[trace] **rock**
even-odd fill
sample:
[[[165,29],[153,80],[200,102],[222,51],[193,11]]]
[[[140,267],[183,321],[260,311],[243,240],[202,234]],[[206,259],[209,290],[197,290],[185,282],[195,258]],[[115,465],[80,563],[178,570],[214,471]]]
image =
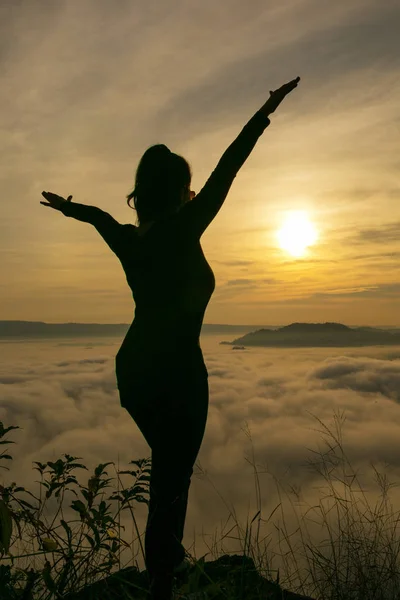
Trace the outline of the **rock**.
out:
[[[175,577],[175,590],[180,591],[182,600],[200,599],[207,600],[224,600],[228,589],[230,594],[237,593],[238,597],[248,600],[314,600],[306,596],[297,594],[286,590],[282,590],[280,586],[262,577],[256,570],[253,559],[247,556],[237,555],[224,555],[213,561],[208,561],[201,565],[200,561],[195,563],[188,572],[181,576]],[[146,570],[141,572],[135,567],[127,567],[81,590],[75,594],[64,596],[65,600],[105,600],[111,597],[125,597],[134,600],[141,600],[147,598],[148,582]],[[188,589],[188,580],[198,579],[194,589]],[[219,592],[215,584],[219,584],[221,592]],[[210,583],[208,577],[213,581],[214,585]]]

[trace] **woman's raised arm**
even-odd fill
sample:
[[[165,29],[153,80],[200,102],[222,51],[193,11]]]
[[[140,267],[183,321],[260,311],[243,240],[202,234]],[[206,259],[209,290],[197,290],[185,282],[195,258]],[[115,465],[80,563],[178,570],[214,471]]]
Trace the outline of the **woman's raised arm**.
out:
[[[182,207],[178,218],[183,229],[190,235],[200,237],[219,211],[238,172],[250,154],[259,138],[270,123],[268,115],[274,112],[286,95],[296,87],[301,78],[297,78],[282,86],[278,89],[270,92],[270,97],[262,107],[251,118],[236,138],[226,150],[212,173],[202,189],[192,200]]]

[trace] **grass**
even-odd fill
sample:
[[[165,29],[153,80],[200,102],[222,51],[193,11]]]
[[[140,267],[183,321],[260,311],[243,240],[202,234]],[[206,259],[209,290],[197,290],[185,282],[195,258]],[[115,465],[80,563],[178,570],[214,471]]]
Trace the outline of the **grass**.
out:
[[[394,484],[372,464],[375,484],[379,491],[379,498],[372,507],[357,473],[350,464],[344,449],[342,433],[345,418],[343,414],[334,414],[334,424],[331,430],[316,417],[324,443],[323,451],[310,450],[312,456],[305,466],[324,480],[318,503],[311,506],[306,504],[299,489],[280,480],[271,473],[280,500],[266,519],[262,518],[262,505],[259,476],[252,443],[252,461],[247,461],[253,466],[257,506],[257,510],[250,522],[248,517],[244,528],[239,522],[234,507],[229,507],[216,488],[212,485],[227,507],[229,514],[218,549],[216,540],[208,550],[214,558],[228,553],[223,548],[224,539],[235,540],[244,556],[251,557],[259,574],[283,588],[321,600],[400,600],[399,539],[397,529],[399,518],[389,499],[389,491]],[[107,468],[115,463],[99,464],[84,486],[79,483],[73,472],[87,469],[77,458],[66,454],[63,459],[34,464],[41,477],[38,496],[13,482],[8,486],[0,486],[0,583],[1,599],[12,600],[19,598],[49,600],[76,591],[128,565],[122,563],[122,553],[129,548],[132,554],[127,564],[138,566],[133,546],[138,542],[139,553],[144,557],[143,536],[138,530],[133,503],[148,503],[148,487],[151,464],[150,459],[130,461],[134,468],[122,471],[116,470],[118,488],[104,499],[112,478],[108,478]],[[129,510],[137,538],[129,543],[124,537],[120,520],[122,510]],[[78,518],[68,522],[64,519],[63,503],[67,490],[76,496],[69,506],[76,512]],[[211,581],[209,589],[219,589],[221,597],[231,600],[242,598],[240,591],[234,592]],[[4,437],[17,426],[4,427],[0,421],[0,445],[16,443]],[[288,508],[283,507],[286,501],[293,513],[296,524],[292,532],[287,525]],[[45,508],[48,502],[53,503],[53,518],[47,523]],[[194,575],[185,588],[187,594],[197,590]],[[121,475],[127,475],[135,480],[129,487],[122,486]],[[188,553],[193,564],[204,565],[204,557],[198,561]],[[268,534],[260,538],[262,527],[267,527]],[[12,460],[4,451],[0,456],[4,460]],[[111,514],[110,506],[117,504],[116,514]],[[272,532],[278,540],[272,549]],[[200,469],[200,475],[208,479],[207,473]],[[273,563],[279,560],[278,569]]]

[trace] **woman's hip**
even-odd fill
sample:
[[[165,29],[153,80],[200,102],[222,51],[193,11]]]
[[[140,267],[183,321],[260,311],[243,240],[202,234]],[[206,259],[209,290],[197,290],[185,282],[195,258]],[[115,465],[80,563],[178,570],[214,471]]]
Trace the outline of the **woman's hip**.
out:
[[[202,377],[208,378],[208,373],[200,347],[183,349],[179,352],[168,352],[168,348],[163,352],[147,354],[138,354],[134,351],[130,352],[126,351],[122,354],[118,353],[115,360],[115,367],[117,380],[118,384],[123,384],[129,381],[146,382],[153,385],[161,381],[163,382],[180,380],[189,382]]]
[[[175,396],[175,404],[187,401],[198,402],[206,396],[208,401],[208,372],[202,356],[196,353],[178,356],[174,355],[154,358],[150,357],[145,361],[116,361],[116,375],[118,388],[124,399],[120,402],[129,400],[154,404],[159,397],[161,402],[168,403],[172,402]]]

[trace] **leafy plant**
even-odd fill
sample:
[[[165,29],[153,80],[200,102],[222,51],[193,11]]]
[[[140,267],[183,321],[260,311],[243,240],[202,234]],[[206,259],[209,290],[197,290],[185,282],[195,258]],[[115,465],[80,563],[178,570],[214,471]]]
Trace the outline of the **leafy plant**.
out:
[[[1,565],[0,579],[2,588],[21,592],[21,579],[25,585],[23,593],[35,594],[35,598],[58,598],[70,591],[76,591],[110,572],[113,566],[119,562],[118,554],[123,546],[131,546],[120,534],[119,513],[123,510],[130,509],[137,530],[136,520],[132,508],[132,502],[148,504],[150,473],[151,468],[150,459],[131,460],[136,469],[117,471],[118,481],[120,475],[127,474],[136,479],[131,487],[111,493],[104,501],[105,490],[113,479],[108,477],[107,467],[115,464],[111,462],[98,465],[85,485],[81,485],[74,474],[76,470],[87,470],[86,466],[78,462],[80,458],[65,453],[58,461],[43,463],[34,461],[34,469],[41,474],[39,497],[13,482],[8,486],[0,486],[0,560],[10,559],[13,565],[21,558],[44,559],[44,564],[33,569],[16,568],[13,575],[9,565]],[[62,506],[67,490],[77,496],[70,505],[79,518],[69,523],[65,520]],[[50,524],[46,523],[43,515],[46,503],[53,495],[59,506]],[[20,554],[11,551],[16,541],[25,542],[29,538],[34,550]],[[13,426],[6,428],[0,421],[0,445],[15,443],[3,437],[11,430],[20,428]],[[117,501],[118,509],[115,515],[111,514],[109,500]],[[0,456],[3,460],[12,460],[12,456],[3,452]],[[22,494],[28,494],[35,502],[26,500]]]

